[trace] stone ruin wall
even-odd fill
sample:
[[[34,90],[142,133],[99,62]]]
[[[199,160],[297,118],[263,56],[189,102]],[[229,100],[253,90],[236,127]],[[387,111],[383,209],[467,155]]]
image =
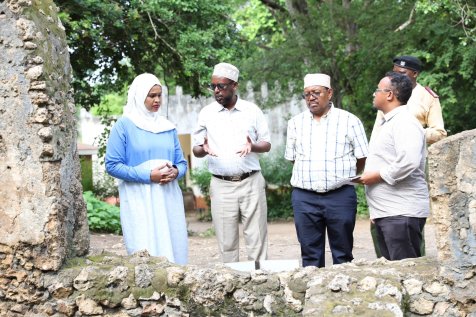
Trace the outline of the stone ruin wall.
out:
[[[453,136],[432,146],[429,157],[432,201],[438,235],[439,259],[423,258],[392,262],[382,259],[371,262],[363,260],[322,269],[311,267],[275,274],[262,271],[240,272],[218,265],[208,267],[180,266],[140,253],[127,257],[104,254],[99,256],[80,258],[88,249],[86,214],[79,181],[79,164],[76,151],[74,108],[69,84],[70,68],[64,33],[52,1],[0,0],[0,141],[0,316],[234,316],[434,316],[476,316],[475,240],[476,130]]]
[[[471,303],[476,311],[476,183],[476,130],[469,130],[447,138],[430,147],[429,151],[430,189],[432,209],[432,219],[436,226],[436,235],[438,258],[440,265],[440,275],[446,278],[448,282],[454,285],[453,293],[457,301]]]
[[[59,270],[66,257],[86,254],[89,244],[87,221],[84,202],[81,198],[82,188],[79,181],[80,167],[76,149],[75,109],[70,88],[71,71],[64,30],[58,20],[56,8],[51,1],[2,1],[0,6],[0,203],[0,298],[18,301],[35,299],[36,293],[35,288],[39,286],[41,274],[46,271]],[[12,284],[19,284],[15,290],[11,289]]]

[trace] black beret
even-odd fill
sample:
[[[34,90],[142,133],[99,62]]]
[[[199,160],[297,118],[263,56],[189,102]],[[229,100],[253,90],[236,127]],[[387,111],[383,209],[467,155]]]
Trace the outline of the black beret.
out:
[[[398,56],[393,59],[393,61],[394,65],[405,68],[420,72],[422,68],[422,64],[420,60],[418,58],[411,56]]]

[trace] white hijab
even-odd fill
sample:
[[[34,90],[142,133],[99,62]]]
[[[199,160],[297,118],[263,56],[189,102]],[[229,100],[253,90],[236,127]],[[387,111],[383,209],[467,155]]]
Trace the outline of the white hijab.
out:
[[[127,103],[123,110],[123,116],[128,118],[138,127],[149,132],[156,133],[167,131],[175,129],[174,125],[164,117],[159,115],[158,112],[151,112],[146,109],[145,102],[146,98],[151,88],[156,85],[162,86],[158,78],[152,74],[146,73],[137,76],[133,81],[128,91],[128,98]]]

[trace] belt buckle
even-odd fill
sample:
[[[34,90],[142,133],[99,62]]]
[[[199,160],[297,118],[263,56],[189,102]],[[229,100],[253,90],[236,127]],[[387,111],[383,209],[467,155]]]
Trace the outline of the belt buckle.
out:
[[[231,176],[230,179],[232,181],[241,181],[241,175],[234,175],[236,176]]]

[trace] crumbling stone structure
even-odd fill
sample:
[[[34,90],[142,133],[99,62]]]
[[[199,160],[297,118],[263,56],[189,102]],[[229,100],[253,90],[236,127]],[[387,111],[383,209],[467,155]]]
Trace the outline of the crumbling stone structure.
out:
[[[452,296],[455,300],[464,305],[469,305],[476,316],[476,188],[476,130],[470,130],[445,139],[430,147],[429,154],[430,184],[432,204],[433,220],[436,225],[438,259],[440,263],[440,276],[445,279],[446,283],[452,286]]]
[[[320,269],[311,267],[275,274],[262,271],[240,272],[219,265],[208,267],[180,266],[169,263],[163,258],[154,258],[143,252],[127,257],[105,254],[99,256],[81,257],[88,250],[88,236],[85,210],[79,178],[79,163],[76,151],[74,110],[69,83],[70,69],[64,31],[56,15],[56,8],[52,1],[0,0],[0,134],[0,316],[54,317],[67,316],[378,316],[476,316],[475,240],[476,218],[475,187],[476,130],[452,136],[431,146],[429,158],[432,202],[438,234],[439,258],[420,258],[394,262],[357,260],[351,263]]]
[[[58,270],[67,257],[83,255],[88,251],[89,243],[87,222],[79,175],[80,170],[76,148],[75,108],[70,89],[71,70],[64,31],[58,19],[56,9],[51,1],[10,1],[0,1],[0,208],[0,299],[16,302],[40,300],[43,295],[37,291],[44,272]],[[5,316],[2,309],[0,315]]]

